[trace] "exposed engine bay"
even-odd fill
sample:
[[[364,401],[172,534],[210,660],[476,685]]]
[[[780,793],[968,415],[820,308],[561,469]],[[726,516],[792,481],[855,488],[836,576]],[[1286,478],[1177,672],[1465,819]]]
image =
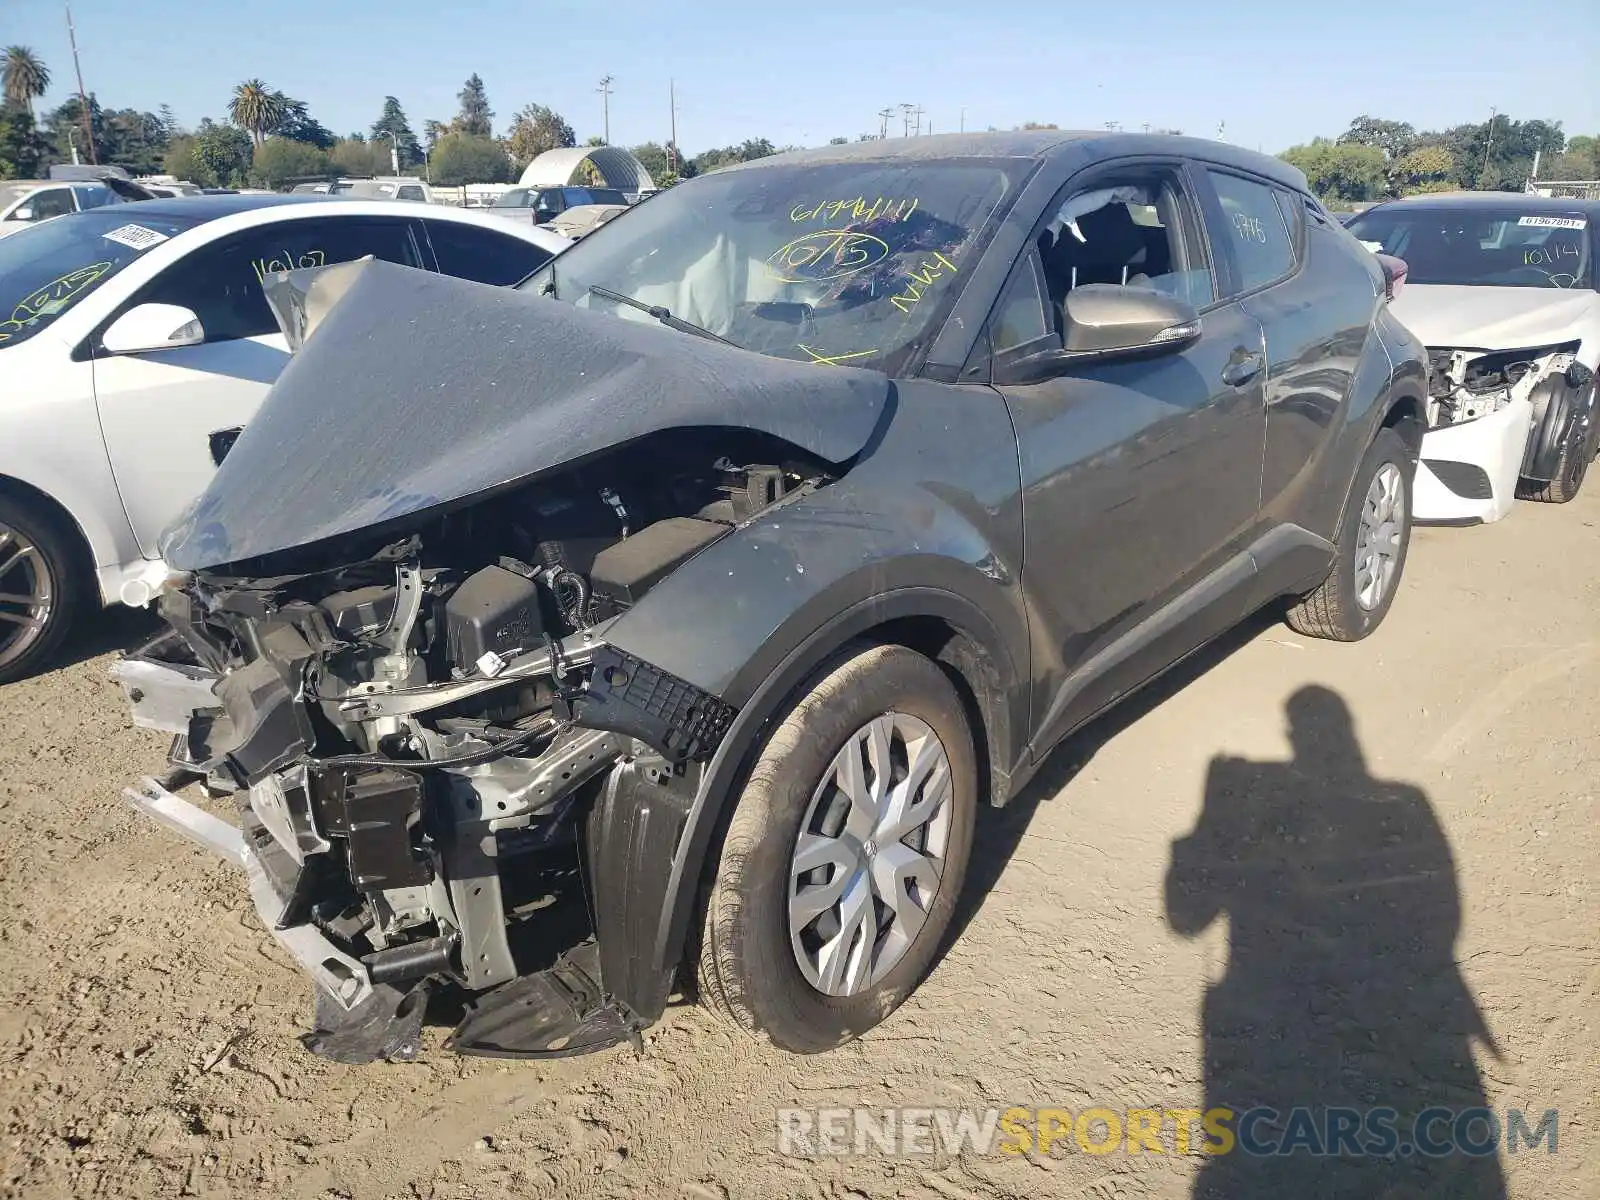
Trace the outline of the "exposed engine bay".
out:
[[[638,838],[637,828],[608,833],[607,796],[619,786],[654,786],[667,804],[682,804],[735,714],[725,703],[606,644],[606,628],[697,552],[747,520],[829,481],[823,465],[776,438],[751,431],[669,430],[442,515],[217,570],[198,571],[160,598],[169,630],[115,667],[139,724],[174,733],[170,773],[130,797],[151,813],[177,824],[172,790],[194,782],[237,803],[244,836],[181,818],[190,837],[207,838],[246,866],[258,912],[316,981],[317,1025],[306,1045],[341,1062],[413,1056],[428,990],[453,984],[471,996],[453,1044],[467,1054],[568,1054],[632,1036],[646,1023],[619,997],[601,992],[597,927],[615,919],[590,885],[610,839]]]
[[[1567,387],[1582,388],[1589,380],[1589,369],[1576,361],[1578,343],[1542,348],[1490,351],[1429,348],[1430,371],[1428,419],[1429,429],[1447,428],[1486,417],[1521,399],[1535,400],[1535,418],[1542,416],[1534,393],[1541,383],[1561,375]]]

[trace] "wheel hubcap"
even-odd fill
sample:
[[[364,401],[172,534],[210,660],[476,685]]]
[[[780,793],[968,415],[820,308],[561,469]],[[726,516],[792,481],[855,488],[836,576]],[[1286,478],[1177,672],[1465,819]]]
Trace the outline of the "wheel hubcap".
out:
[[[1403,479],[1398,466],[1386,462],[1374,476],[1364,502],[1359,526],[1355,560],[1355,590],[1357,602],[1367,611],[1377,608],[1389,591],[1399,564],[1406,526],[1406,504]]]
[[[944,747],[929,725],[908,714],[892,712],[879,716],[852,735],[833,760],[811,798],[791,860],[788,891],[789,934],[797,961],[808,982],[823,994],[848,997],[874,986],[901,961],[927,920],[943,872],[950,828],[951,767]]]
[[[54,592],[53,579],[42,554],[16,530],[0,523],[0,668],[15,661],[43,635],[52,609]]]

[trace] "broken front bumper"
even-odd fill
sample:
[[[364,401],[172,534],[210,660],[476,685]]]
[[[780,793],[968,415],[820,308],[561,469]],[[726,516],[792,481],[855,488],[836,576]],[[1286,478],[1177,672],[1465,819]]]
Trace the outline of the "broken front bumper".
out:
[[[374,986],[365,964],[339,949],[311,923],[282,925],[288,906],[273,887],[259,855],[251,847],[242,830],[172,793],[158,780],[146,776],[138,788],[125,788],[123,796],[135,809],[155,819],[244,871],[254,906],[263,923],[331,1001],[347,1012],[370,1000]]]
[[[1527,398],[1518,398],[1497,411],[1466,423],[1433,429],[1425,433],[1414,488],[1414,517],[1419,522],[1462,524],[1490,523],[1504,518],[1511,511],[1534,414],[1534,406]]]

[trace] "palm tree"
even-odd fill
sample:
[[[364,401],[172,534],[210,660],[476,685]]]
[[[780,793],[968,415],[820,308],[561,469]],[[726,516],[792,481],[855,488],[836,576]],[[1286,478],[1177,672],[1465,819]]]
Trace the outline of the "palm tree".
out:
[[[12,44],[3,51],[3,64],[0,68],[0,79],[3,83],[4,105],[10,108],[26,108],[32,114],[34,98],[43,96],[50,83],[50,71],[30,47]]]
[[[228,111],[233,122],[248,132],[257,148],[262,145],[268,132],[280,124],[285,114],[285,98],[282,93],[272,90],[258,77],[241,82],[234,90]]]

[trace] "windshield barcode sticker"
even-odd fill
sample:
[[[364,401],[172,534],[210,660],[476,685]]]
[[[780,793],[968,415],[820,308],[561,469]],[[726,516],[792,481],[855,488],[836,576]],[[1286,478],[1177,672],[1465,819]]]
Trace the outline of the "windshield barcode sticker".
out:
[[[1547,228],[1580,229],[1586,228],[1587,222],[1586,218],[1579,217],[1533,216],[1521,216],[1518,222],[1519,226]]]
[[[103,234],[104,239],[118,243],[140,251],[150,248],[168,239],[167,235],[137,224],[126,224]]]

